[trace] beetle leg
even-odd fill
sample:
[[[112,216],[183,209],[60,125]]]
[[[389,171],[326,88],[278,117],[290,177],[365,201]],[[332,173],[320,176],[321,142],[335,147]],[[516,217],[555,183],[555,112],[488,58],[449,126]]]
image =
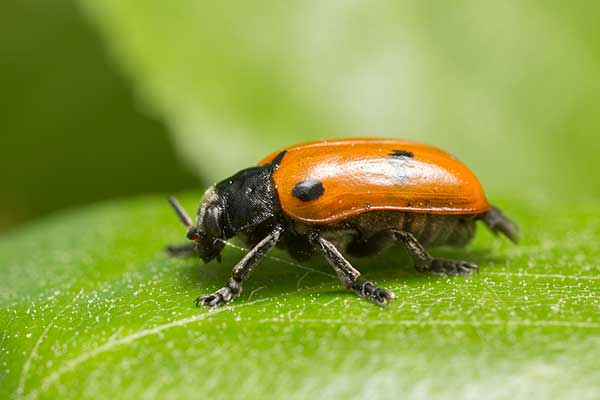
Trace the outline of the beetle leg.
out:
[[[436,258],[432,257],[412,234],[408,232],[394,230],[393,233],[395,238],[403,244],[409,252],[414,261],[415,269],[420,272],[427,272],[435,274],[450,275],[467,275],[474,271],[478,271],[477,265],[465,261]]]
[[[182,245],[173,245],[167,246],[165,250],[170,256],[177,257],[188,257],[197,256],[198,254],[195,247],[195,243],[187,243]]]
[[[263,239],[242,258],[234,267],[230,278],[226,285],[212,294],[200,296],[195,300],[196,305],[202,304],[207,307],[211,308],[226,304],[230,302],[242,292],[242,284],[248,277],[258,263],[266,254],[270,250],[276,245],[283,230],[283,226],[277,226],[272,232]]]
[[[492,205],[490,210],[480,215],[479,217],[494,234],[501,233],[508,238],[514,243],[518,243],[520,236],[518,226],[508,218],[496,207]]]
[[[361,274],[350,264],[335,246],[333,243],[321,237],[315,231],[309,235],[309,239],[321,252],[327,260],[330,265],[335,271],[343,285],[348,289],[354,290],[357,295],[373,301],[380,305],[386,305],[391,300],[396,297],[394,293],[388,290],[379,287],[372,282],[360,278]]]

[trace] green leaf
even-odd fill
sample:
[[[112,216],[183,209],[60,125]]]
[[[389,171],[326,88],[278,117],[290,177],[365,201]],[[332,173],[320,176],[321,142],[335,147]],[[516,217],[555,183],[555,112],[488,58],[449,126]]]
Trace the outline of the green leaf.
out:
[[[401,248],[354,262],[367,277],[394,291],[399,297],[388,308],[380,308],[343,290],[322,259],[299,265],[277,250],[260,265],[234,304],[211,312],[193,306],[193,298],[221,287],[242,252],[234,247],[225,248],[223,263],[203,265],[196,259],[169,259],[162,250],[166,244],[182,242],[185,233],[163,199],[145,198],[97,205],[83,210],[59,214],[0,239],[0,398],[297,398],[540,398],[591,399],[600,397],[599,334],[600,210],[596,204],[548,208],[509,199],[498,204],[522,226],[524,241],[517,247],[481,228],[475,242],[466,250],[439,250],[435,253],[474,260],[482,267],[479,275],[465,278],[434,277],[415,273]],[[197,202],[198,195],[184,197],[186,207],[191,209]]]

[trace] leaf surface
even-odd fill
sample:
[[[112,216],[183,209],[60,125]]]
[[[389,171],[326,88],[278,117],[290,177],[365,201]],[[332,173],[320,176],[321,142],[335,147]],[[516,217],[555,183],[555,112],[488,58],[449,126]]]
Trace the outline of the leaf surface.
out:
[[[58,214],[6,236],[0,242],[0,398],[231,398],[237,395],[247,398],[439,398],[598,398],[600,392],[598,361],[600,346],[599,245],[600,230],[599,209],[587,206],[563,214],[557,209],[541,209],[510,199],[498,204],[523,227],[524,241],[517,247],[480,229],[474,243],[465,250],[436,249],[435,254],[478,261],[481,274],[466,278],[435,277],[415,273],[402,249],[393,249],[370,259],[352,260],[364,275],[399,295],[388,308],[380,308],[343,290],[323,260],[317,258],[298,265],[281,252],[274,250],[245,285],[243,295],[230,306],[210,312],[193,306],[194,297],[217,290],[227,279],[232,265],[243,255],[239,249],[226,247],[222,264],[170,258],[161,251],[166,244],[183,241],[184,232],[164,200],[150,197],[102,204],[77,211]],[[197,202],[198,194],[183,197],[188,210]]]

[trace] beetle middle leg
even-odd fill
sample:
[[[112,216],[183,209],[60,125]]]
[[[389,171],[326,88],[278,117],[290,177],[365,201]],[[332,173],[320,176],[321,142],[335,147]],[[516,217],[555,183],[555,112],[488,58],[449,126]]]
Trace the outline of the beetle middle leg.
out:
[[[248,277],[258,263],[266,254],[270,250],[276,245],[284,228],[278,225],[274,230],[263,239],[242,258],[233,269],[230,279],[223,287],[212,294],[200,296],[195,300],[196,305],[202,304],[207,307],[211,308],[226,304],[230,302],[240,294],[242,290],[242,284]]]
[[[391,300],[396,297],[394,293],[386,289],[380,288],[372,282],[360,278],[361,274],[349,263],[332,242],[320,237],[318,233],[314,232],[310,234],[309,239],[321,252],[327,260],[330,265],[335,271],[343,285],[348,289],[352,289],[358,295],[373,301],[380,305],[386,305]]]
[[[411,233],[402,231],[392,230],[395,239],[403,244],[409,252],[414,261],[415,269],[420,272],[427,272],[435,274],[456,275],[467,275],[474,271],[478,271],[477,265],[465,261],[444,259],[432,257]]]

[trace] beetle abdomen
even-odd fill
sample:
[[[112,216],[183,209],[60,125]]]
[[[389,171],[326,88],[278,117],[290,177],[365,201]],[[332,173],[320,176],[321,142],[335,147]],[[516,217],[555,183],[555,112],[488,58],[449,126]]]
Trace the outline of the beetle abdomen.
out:
[[[393,231],[410,232],[425,247],[447,246],[462,247],[469,243],[474,236],[475,232],[477,216],[469,215],[448,215],[411,213],[389,210],[364,213],[335,224],[317,226],[296,221],[292,224],[294,235],[287,233],[289,240],[284,240],[282,244],[294,258],[303,259],[313,254],[312,247],[306,238],[311,231],[318,230],[322,237],[326,238],[345,250],[349,255],[358,256],[367,256],[375,254],[388,247],[398,243],[394,238]]]
[[[457,215],[425,214],[395,211],[375,211],[365,214],[361,214],[346,221],[346,225],[354,228],[363,241],[377,236],[381,232],[387,232],[394,230],[409,232],[425,247],[448,246],[464,247],[475,235],[476,217],[472,215]]]
[[[471,215],[450,215],[403,213],[405,218],[403,231],[412,233],[424,247],[449,246],[463,247],[473,238],[475,231],[475,218]]]

